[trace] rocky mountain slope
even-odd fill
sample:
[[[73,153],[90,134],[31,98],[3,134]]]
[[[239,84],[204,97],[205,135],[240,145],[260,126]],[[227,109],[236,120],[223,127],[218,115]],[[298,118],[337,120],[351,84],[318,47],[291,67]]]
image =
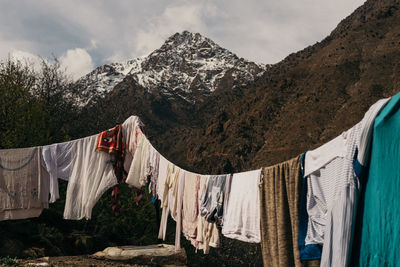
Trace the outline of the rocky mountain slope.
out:
[[[115,63],[101,66],[77,81],[78,85],[82,90],[82,95],[79,101],[81,105],[85,105],[100,98],[104,98],[119,83],[127,76],[149,92],[160,93],[169,98],[180,98],[190,103],[202,101],[214,91],[234,89],[239,86],[244,86],[252,81],[266,69],[266,65],[254,63],[239,57],[198,33],[192,33],[185,31],[173,35],[159,48],[146,57],[138,58],[122,63]]]
[[[231,166],[236,171],[261,167],[280,162],[323,144],[349,128],[359,121],[370,106],[380,98],[396,94],[400,89],[400,1],[383,0],[381,1],[368,1],[340,23],[324,40],[290,55],[281,62],[274,65],[250,86],[230,93],[217,95],[201,108],[199,114],[205,119],[201,129],[191,138],[175,145],[173,149],[164,148],[175,155],[183,155],[179,160],[194,168],[204,165],[204,171],[220,172]],[[171,134],[168,140],[172,139],[175,134]]]
[[[163,90],[152,93],[140,84],[134,76],[127,77],[106,97],[106,101],[97,105],[103,108],[110,103],[118,103],[108,109],[107,114],[119,122],[132,113],[141,116],[154,143],[172,160],[191,169],[206,172],[236,171],[264,166],[284,160],[322,144],[349,128],[361,119],[366,109],[379,98],[395,94],[398,90],[400,82],[400,7],[398,1],[389,0],[368,1],[339,24],[324,40],[290,55],[282,61],[269,67],[262,75],[246,86],[237,86],[235,90],[215,90],[205,102],[199,102],[189,107],[184,102],[163,97]],[[163,47],[179,41],[173,41],[182,35],[176,34]],[[99,127],[105,119],[97,118],[95,126]]]

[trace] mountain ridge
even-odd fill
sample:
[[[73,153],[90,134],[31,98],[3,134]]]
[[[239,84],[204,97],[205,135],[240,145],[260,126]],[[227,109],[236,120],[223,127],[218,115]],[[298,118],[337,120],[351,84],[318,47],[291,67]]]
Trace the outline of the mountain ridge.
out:
[[[192,104],[203,101],[215,91],[233,89],[238,86],[243,86],[247,84],[267,69],[267,65],[255,63],[239,57],[233,53],[221,47],[211,40],[198,33],[184,32],[176,33],[167,39],[161,47],[152,52],[148,56],[138,58],[121,63],[113,63],[100,66],[76,82],[81,89],[81,97],[77,100],[81,107],[96,101],[111,92],[118,83],[122,82],[125,77],[132,76],[135,81],[150,92],[158,93],[158,90],[167,97],[177,98],[179,97]]]

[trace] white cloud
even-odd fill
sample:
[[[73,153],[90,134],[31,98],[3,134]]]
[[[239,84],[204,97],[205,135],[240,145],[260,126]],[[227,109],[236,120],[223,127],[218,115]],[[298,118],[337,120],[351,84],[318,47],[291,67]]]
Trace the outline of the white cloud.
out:
[[[357,6],[361,5],[364,0],[339,0],[335,1],[325,0],[304,0],[294,1],[290,0],[272,1],[248,0],[249,1],[235,0],[230,0],[228,5],[225,0],[216,2],[219,10],[224,10],[225,15],[221,18],[220,17],[209,27],[211,39],[240,56],[256,62],[269,64],[278,62],[291,53],[300,50],[321,40],[331,32],[339,22],[352,12]]]
[[[81,1],[77,0],[63,1],[41,0],[35,1],[21,0],[19,1],[5,1],[0,9],[0,59],[6,58],[12,50],[27,51],[47,57],[63,55],[68,49],[83,48],[89,52],[95,65],[119,61],[124,61],[147,54],[160,47],[165,40],[176,32],[187,30],[200,33],[212,39],[217,43],[242,57],[261,63],[275,63],[289,54],[321,40],[330,33],[338,23],[365,0],[300,0],[296,1],[288,0],[275,1],[255,0],[221,0],[217,1],[207,0],[170,0],[166,1],[152,0],[140,1],[118,0],[113,1],[101,0],[91,0]]]
[[[91,55],[84,49],[80,48],[74,48],[66,51],[59,59],[61,69],[66,71],[66,74],[74,80],[76,80],[88,73],[94,69],[94,66]],[[32,66],[35,71],[40,71],[41,67],[42,61],[48,62],[49,64],[50,60],[39,56],[29,52],[20,50],[13,50],[9,55],[11,60],[17,60],[24,64]]]
[[[45,59],[43,59],[38,56],[33,54],[29,52],[19,50],[15,50],[10,53],[10,59],[12,60],[19,61],[24,64],[26,64],[32,67],[35,71],[39,71],[41,69],[41,65],[43,60],[48,61]]]
[[[71,76],[74,81],[93,70],[94,66],[91,55],[84,49],[80,48],[76,48],[74,49],[69,49],[65,54],[61,56],[59,60],[62,68],[66,69],[67,74]]]
[[[90,45],[88,49],[88,50],[92,50],[97,48],[97,41],[93,39],[90,40]]]
[[[180,5],[173,5],[165,8],[164,12],[159,16],[155,16],[147,20],[144,28],[138,31],[135,42],[136,46],[136,54],[141,56],[149,53],[161,46],[162,44],[168,37],[176,32],[180,32],[186,30],[203,33],[207,31],[206,22],[207,18],[217,15],[216,8],[212,3],[207,2],[199,3],[187,3]]]

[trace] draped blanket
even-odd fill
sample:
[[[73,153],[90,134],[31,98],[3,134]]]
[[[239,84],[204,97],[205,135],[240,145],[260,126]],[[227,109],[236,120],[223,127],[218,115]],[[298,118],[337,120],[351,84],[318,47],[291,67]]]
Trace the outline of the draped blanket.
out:
[[[261,242],[264,266],[319,266],[319,261],[300,262],[297,242],[299,218],[299,205],[302,182],[301,167],[301,155],[285,162],[262,169],[264,173],[260,189]]]

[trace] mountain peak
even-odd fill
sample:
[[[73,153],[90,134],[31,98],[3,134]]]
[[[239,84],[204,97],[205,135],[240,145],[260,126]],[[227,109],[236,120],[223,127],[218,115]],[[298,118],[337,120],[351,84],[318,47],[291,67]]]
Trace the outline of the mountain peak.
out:
[[[189,40],[193,40],[206,39],[199,33],[193,33],[186,30],[182,32],[181,33],[177,32],[171,36],[166,40],[166,42],[177,41]]]
[[[150,57],[157,54],[166,52],[170,51],[176,53],[181,56],[186,58],[193,58],[196,54],[203,58],[212,57],[218,54],[224,54],[227,56],[238,59],[238,57],[234,54],[226,49],[222,48],[209,38],[203,36],[199,33],[192,33],[188,31],[184,31],[180,33],[176,33],[168,38],[165,42],[161,47],[150,54]]]
[[[238,57],[227,49],[221,47],[210,39],[199,34],[186,31],[171,35],[160,48],[154,51],[146,57],[130,60],[124,63],[114,63],[102,66],[80,79],[83,90],[84,98],[88,99],[96,95],[103,97],[107,94],[128,75],[138,84],[145,88],[150,92],[158,92],[168,97],[181,98],[191,103],[202,101],[215,90],[229,90],[239,86],[244,86],[252,81],[266,69],[265,65],[254,63]],[[83,105],[89,101],[84,100]]]
[[[184,32],[178,33],[178,32],[171,36],[165,41],[164,45],[171,46],[179,46],[183,44],[187,44],[200,43],[206,41],[206,38],[208,42],[209,41],[213,42],[211,40],[203,36],[199,33],[193,33],[185,30]]]

